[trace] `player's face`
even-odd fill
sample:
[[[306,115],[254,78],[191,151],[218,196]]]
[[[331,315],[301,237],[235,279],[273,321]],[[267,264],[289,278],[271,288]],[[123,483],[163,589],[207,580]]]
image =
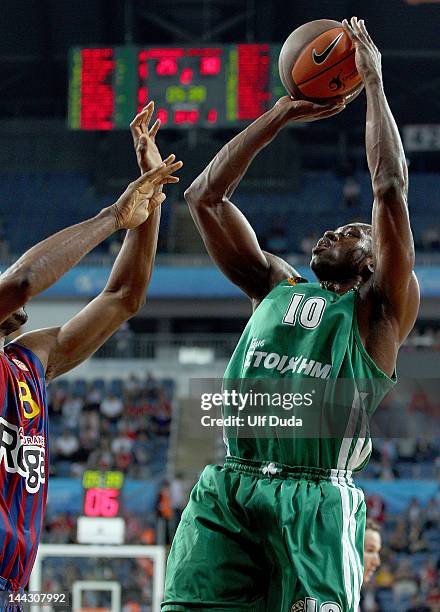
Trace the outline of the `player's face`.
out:
[[[0,325],[0,329],[2,333],[2,335],[6,336],[16,331],[28,321],[28,315],[24,308],[20,308],[11,315]]]
[[[381,563],[380,555],[381,545],[381,537],[379,533],[370,529],[365,530],[364,551],[364,582],[368,582]]]
[[[311,268],[319,280],[347,281],[360,274],[367,264],[371,262],[371,238],[365,226],[361,224],[350,224],[338,228],[334,231],[326,231],[312,251]]]

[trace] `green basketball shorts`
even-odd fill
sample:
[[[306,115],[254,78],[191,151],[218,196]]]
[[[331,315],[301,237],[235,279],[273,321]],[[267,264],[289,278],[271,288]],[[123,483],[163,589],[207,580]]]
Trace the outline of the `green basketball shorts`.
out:
[[[165,594],[161,612],[207,611],[212,612],[358,612],[363,572],[363,551],[365,520],[365,506],[363,492],[355,487],[348,471],[301,467],[296,468],[274,463],[249,461],[228,456],[224,467],[207,465],[193,490],[174,538],[167,564]]]

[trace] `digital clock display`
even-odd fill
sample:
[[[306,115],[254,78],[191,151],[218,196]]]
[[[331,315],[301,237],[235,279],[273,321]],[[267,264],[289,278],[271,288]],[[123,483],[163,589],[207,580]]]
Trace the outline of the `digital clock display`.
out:
[[[115,471],[104,472],[88,470],[83,475],[84,500],[83,507],[83,515],[90,517],[99,517],[112,518],[118,515],[120,511],[120,495],[124,480],[123,472]]]
[[[207,127],[225,127],[237,125],[255,119],[267,110],[277,98],[285,93],[279,79],[277,66],[279,47],[266,44],[240,44],[209,47],[161,47],[149,48],[131,47],[95,48],[73,48],[70,55],[69,102],[68,124],[71,129],[96,130],[126,129],[135,114],[150,100],[155,100],[156,112],[164,127],[190,127],[196,125]]]

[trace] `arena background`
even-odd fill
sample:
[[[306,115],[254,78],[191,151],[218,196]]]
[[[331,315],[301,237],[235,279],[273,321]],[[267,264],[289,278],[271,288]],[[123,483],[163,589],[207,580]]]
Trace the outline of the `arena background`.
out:
[[[410,171],[410,209],[417,251],[417,272],[421,283],[422,301],[418,323],[399,356],[398,371],[402,384],[380,409],[372,460],[358,477],[367,495],[369,515],[383,526],[382,566],[364,592],[363,611],[391,612],[440,611],[439,453],[440,291],[440,3],[396,0],[379,1],[317,0],[178,1],[108,0],[3,0],[1,9],[0,80],[0,256],[2,270],[32,244],[60,228],[88,217],[113,201],[125,184],[138,174],[128,129],[70,129],[68,125],[69,50],[74,47],[101,48],[130,45],[142,48],[200,47],[258,43],[279,46],[294,28],[316,18],[362,17],[382,52],[386,93],[404,138]],[[211,266],[183,200],[183,191],[216,151],[240,129],[240,122],[221,127],[215,121],[208,127],[185,121],[163,127],[159,139],[160,150],[185,160],[180,185],[169,188],[163,210],[156,267],[145,307],[87,363],[50,386],[51,476],[42,550],[31,585],[47,592],[74,591],[76,610],[158,611],[165,551],[198,471],[208,462],[221,461],[223,451],[218,433],[211,430],[203,437],[194,432],[201,413],[189,401],[190,379],[220,376],[251,311],[249,301]],[[255,161],[235,197],[267,249],[282,254],[306,275],[311,246],[322,231],[351,220],[369,221],[372,197],[364,150],[365,98],[361,95],[344,113],[330,120],[288,128]],[[52,289],[31,302],[27,330],[62,323],[84,306],[103,286],[121,239],[116,234]]]

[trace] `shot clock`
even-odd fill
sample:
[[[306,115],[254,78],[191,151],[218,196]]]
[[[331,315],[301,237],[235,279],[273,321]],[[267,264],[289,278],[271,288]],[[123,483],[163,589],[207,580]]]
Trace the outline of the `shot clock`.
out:
[[[122,472],[116,471],[108,471],[104,472],[88,470],[83,473],[83,487],[84,491],[83,506],[83,516],[90,517],[113,518],[118,516],[120,512],[121,496],[121,491],[124,481],[124,476]]]
[[[135,114],[152,98],[155,102],[156,115],[161,119],[162,128],[187,128],[192,126],[213,127],[232,127],[257,118],[269,108],[277,98],[285,94],[278,73],[278,63],[279,47],[266,44],[238,44],[207,47],[152,47],[144,48],[131,46],[100,48],[73,48],[70,53],[68,124],[71,129],[98,130],[126,129]]]

